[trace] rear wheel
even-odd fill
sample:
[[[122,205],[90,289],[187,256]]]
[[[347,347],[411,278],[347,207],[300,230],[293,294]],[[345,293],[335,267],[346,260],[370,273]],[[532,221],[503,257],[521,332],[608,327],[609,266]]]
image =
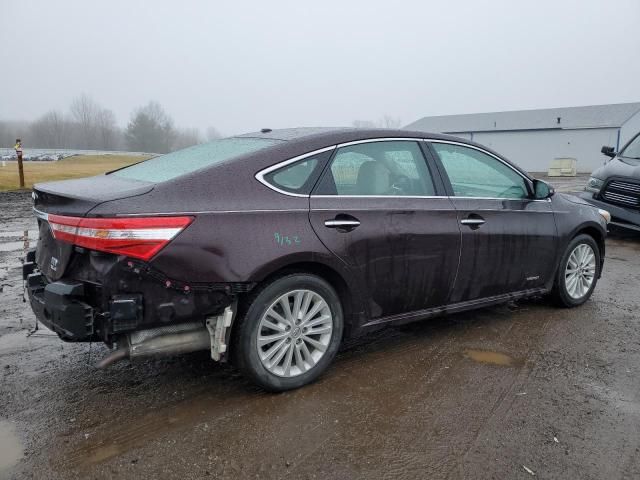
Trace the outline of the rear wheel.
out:
[[[280,391],[297,388],[313,381],[328,367],[338,350],[343,330],[343,315],[339,298],[333,288],[321,278],[307,274],[293,274],[275,280],[262,289],[250,299],[242,322],[238,327],[235,357],[238,365],[244,374],[264,388],[273,391]]]
[[[596,285],[600,272],[600,254],[598,246],[592,236],[582,234],[575,237],[569,244],[561,260],[554,286],[553,295],[560,304],[567,307],[579,306],[589,299]]]

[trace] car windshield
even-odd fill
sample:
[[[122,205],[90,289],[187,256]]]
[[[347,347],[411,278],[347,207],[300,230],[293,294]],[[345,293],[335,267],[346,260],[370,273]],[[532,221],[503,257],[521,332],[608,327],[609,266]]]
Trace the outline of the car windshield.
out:
[[[260,150],[281,142],[281,140],[256,138],[226,138],[195,146],[160,156],[114,171],[111,175],[129,179],[157,183],[166,181],[246,154]]]
[[[622,152],[620,152],[619,157],[622,157],[626,159],[640,160],[640,135],[639,135],[624,148]]]

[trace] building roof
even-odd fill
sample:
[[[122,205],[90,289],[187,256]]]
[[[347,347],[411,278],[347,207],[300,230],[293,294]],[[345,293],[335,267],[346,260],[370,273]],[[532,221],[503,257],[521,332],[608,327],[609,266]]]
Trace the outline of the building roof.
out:
[[[620,127],[631,117],[640,110],[640,102],[632,103],[557,108],[499,112],[425,117],[406,126],[406,129],[454,134],[470,132],[554,129],[616,128]]]

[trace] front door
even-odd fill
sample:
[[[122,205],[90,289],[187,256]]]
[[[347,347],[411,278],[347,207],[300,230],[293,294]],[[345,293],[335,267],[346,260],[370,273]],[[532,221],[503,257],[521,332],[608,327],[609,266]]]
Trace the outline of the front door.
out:
[[[556,227],[550,201],[546,200],[536,200],[532,198],[527,179],[509,164],[488,152],[466,145],[434,140],[430,142],[436,153],[450,187],[451,199],[457,211],[462,234],[460,265],[450,301],[454,303],[490,297],[542,287],[554,275],[556,250]]]
[[[310,199],[310,220],[316,233],[325,246],[345,263],[360,283],[359,290],[366,294],[369,319],[374,320],[446,304],[454,280],[460,252],[460,230],[454,207],[446,195],[438,196],[430,170],[418,142],[405,140],[363,142],[339,148]]]

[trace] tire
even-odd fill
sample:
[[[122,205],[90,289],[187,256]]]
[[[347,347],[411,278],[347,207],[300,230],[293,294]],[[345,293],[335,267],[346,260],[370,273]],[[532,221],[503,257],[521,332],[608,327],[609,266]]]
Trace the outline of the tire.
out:
[[[592,236],[581,234],[571,240],[568,245],[559,265],[552,293],[553,298],[558,305],[569,308],[581,305],[587,301],[591,296],[599,278],[601,266],[599,248]],[[576,278],[571,271],[575,272]],[[590,281],[587,288],[586,284]]]
[[[325,371],[336,355],[341,342],[343,330],[343,312],[339,297],[329,283],[315,275],[307,274],[292,274],[276,279],[261,288],[243,304],[244,315],[236,330],[234,346],[234,356],[236,364],[243,374],[266,390],[277,392],[298,388],[314,381]],[[297,307],[299,312],[297,318],[293,318]]]

